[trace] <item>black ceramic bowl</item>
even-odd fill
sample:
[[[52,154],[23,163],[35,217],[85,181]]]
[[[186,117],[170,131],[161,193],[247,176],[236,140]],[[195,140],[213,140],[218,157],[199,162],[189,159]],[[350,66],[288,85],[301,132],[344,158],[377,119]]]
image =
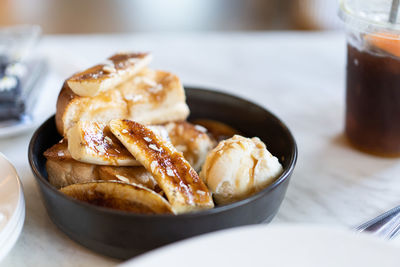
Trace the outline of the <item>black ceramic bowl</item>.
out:
[[[28,155],[30,164],[42,194],[43,200],[50,218],[58,227],[72,239],[85,246],[97,252],[116,258],[125,259],[157,247],[179,240],[193,236],[225,228],[271,221],[277,212],[283,199],[296,162],[297,150],[294,138],[286,126],[275,116],[263,108],[240,98],[219,92],[201,89],[187,88],[186,92],[187,100],[191,113],[189,120],[200,118],[212,119],[223,122],[235,128],[249,137],[257,136],[266,143],[271,153],[279,158],[285,170],[276,181],[265,189],[250,197],[241,201],[204,211],[179,215],[143,215],[114,210],[96,206],[75,200],[61,193],[49,183],[45,165],[44,151],[60,140],[60,136],[56,131],[54,116],[48,119],[34,134],[30,142]]]

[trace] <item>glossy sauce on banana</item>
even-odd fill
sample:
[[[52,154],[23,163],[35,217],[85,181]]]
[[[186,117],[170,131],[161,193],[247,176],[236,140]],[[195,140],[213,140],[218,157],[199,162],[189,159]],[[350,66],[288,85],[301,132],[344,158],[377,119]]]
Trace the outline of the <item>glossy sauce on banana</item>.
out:
[[[149,54],[145,53],[121,53],[115,55],[111,57],[104,63],[96,65],[82,72],[75,74],[68,80],[73,81],[83,81],[96,80],[108,78],[114,75],[116,71],[123,70],[128,68],[137,63],[138,60],[145,58]]]
[[[92,123],[92,127],[84,129],[86,130],[82,132],[82,140],[85,140],[86,143],[81,145],[87,146],[98,153],[98,154],[103,156],[107,160],[112,160],[117,157],[120,158],[132,158],[132,156],[129,152],[114,135],[110,131],[109,127],[103,127],[96,123]]]
[[[122,134],[130,136],[134,139],[135,145],[141,148],[141,149],[149,152],[148,160],[151,161],[150,167],[152,173],[157,172],[161,173],[165,177],[169,177],[164,180],[174,188],[179,191],[180,195],[184,196],[188,204],[194,205],[210,202],[211,196],[206,186],[182,155],[172,147],[161,143],[158,138],[154,133],[143,126],[135,122],[127,120],[122,120],[125,130],[122,130]],[[171,193],[176,194],[176,192]]]

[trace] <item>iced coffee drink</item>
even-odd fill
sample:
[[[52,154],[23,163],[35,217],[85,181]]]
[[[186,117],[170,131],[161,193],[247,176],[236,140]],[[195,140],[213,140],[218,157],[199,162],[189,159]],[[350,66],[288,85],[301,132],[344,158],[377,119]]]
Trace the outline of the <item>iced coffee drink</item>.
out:
[[[367,39],[382,38],[378,37],[365,36],[366,40],[366,46],[361,48],[348,44],[346,91],[346,133],[351,142],[357,147],[368,152],[386,155],[393,155],[400,154],[400,58],[395,54],[400,52],[400,40],[395,40],[398,45],[394,52],[384,46],[379,47],[375,46],[373,41]]]
[[[358,149],[374,154],[385,156],[400,156],[400,31],[396,29],[396,25],[385,22],[387,17],[383,11],[380,17],[376,16],[377,12],[373,10],[374,6],[370,6],[370,10],[361,10],[359,17],[356,9],[344,9],[343,3],[353,1],[343,1],[341,9],[341,16],[346,23],[347,45],[346,105],[345,133],[351,143]],[[375,16],[368,17],[368,11]],[[357,8],[364,6],[360,4]]]

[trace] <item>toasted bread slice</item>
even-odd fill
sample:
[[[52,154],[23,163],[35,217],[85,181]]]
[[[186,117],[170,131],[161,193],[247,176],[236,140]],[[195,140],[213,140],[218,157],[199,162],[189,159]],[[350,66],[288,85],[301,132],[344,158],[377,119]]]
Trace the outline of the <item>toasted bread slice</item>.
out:
[[[64,85],[57,100],[56,125],[59,133],[65,136],[70,128],[74,126],[79,120],[96,121],[107,123],[113,119],[125,119],[134,120],[146,125],[153,124],[161,124],[172,121],[185,120],[189,114],[189,109],[185,102],[185,94],[181,83],[177,76],[167,72],[144,69],[140,73],[128,80],[113,89],[101,93],[93,97],[85,97],[79,96],[72,91],[66,82]]]
[[[97,169],[96,165],[84,163],[82,163],[75,161],[70,161],[54,160],[50,159],[46,161],[46,167],[49,183],[58,188],[72,184],[88,182],[98,180],[97,175]]]
[[[104,62],[88,69],[82,72],[77,73],[67,80],[68,85],[74,93],[80,96],[95,96],[102,92],[113,88],[119,84],[125,81],[137,73],[147,65],[148,65],[151,60],[151,55],[147,53],[120,53],[114,55]]]
[[[140,163],[134,159],[134,158],[121,143],[111,132],[105,123],[84,121],[80,121],[68,130],[67,134],[68,142],[68,149],[73,159],[81,162],[102,165],[129,166],[140,166]]]
[[[68,142],[66,139],[62,139],[56,144],[51,147],[44,152],[43,155],[48,159],[60,160],[61,161],[72,160],[71,154],[70,153],[68,149]]]
[[[44,152],[44,155],[47,159],[46,166],[49,182],[54,186],[58,188],[70,185],[71,184],[89,182],[99,180],[119,180],[123,182],[130,183],[140,184],[148,188],[157,192],[161,191],[156,181],[148,171],[142,166],[134,167],[103,166],[79,162],[73,159],[69,152],[67,141],[63,139],[61,142],[53,146]],[[126,178],[122,180],[117,177],[122,176]]]
[[[172,213],[170,204],[160,195],[142,186],[134,184],[129,184],[112,181],[97,181],[94,182],[75,184],[64,187],[60,189],[61,192],[76,199],[99,206],[126,211],[144,214],[157,214]]]
[[[172,121],[185,120],[189,113],[189,109],[186,104],[186,97],[181,82],[177,76],[165,71],[156,71],[148,69],[143,69],[141,73],[126,82],[119,85],[116,90],[120,91],[127,104],[129,117],[125,118],[121,117],[116,119],[126,119],[133,120],[146,125],[153,124],[161,124]]]
[[[184,121],[176,122],[167,123],[165,126],[168,132],[168,135],[172,143],[178,151],[182,153],[184,157],[196,171],[200,170],[207,156],[208,152],[216,146],[216,142],[207,134],[207,129],[201,126],[192,124]]]
[[[72,184],[77,183],[88,182],[97,179],[97,173],[96,166],[91,164],[83,163],[74,160],[71,156],[68,150],[68,146],[67,141],[63,139],[57,144],[48,149],[44,153],[44,155],[47,159],[46,163],[46,167],[48,175],[49,182],[54,186],[58,188]]]
[[[186,212],[212,208],[214,206],[211,195],[206,186],[195,171],[179,152],[168,142],[160,138],[150,130],[139,123],[127,120],[112,120],[109,124],[110,129],[114,134],[132,154],[153,176],[166,195],[175,214]]]
[[[102,93],[98,96],[94,97],[81,97],[72,92],[67,83],[64,83],[63,87],[58,97],[56,115],[56,123],[57,129],[61,135],[66,136],[68,130],[79,121],[82,120],[106,122],[114,118],[119,117],[121,118],[128,117],[128,108],[126,103],[123,99],[120,92],[116,90],[110,90]]]

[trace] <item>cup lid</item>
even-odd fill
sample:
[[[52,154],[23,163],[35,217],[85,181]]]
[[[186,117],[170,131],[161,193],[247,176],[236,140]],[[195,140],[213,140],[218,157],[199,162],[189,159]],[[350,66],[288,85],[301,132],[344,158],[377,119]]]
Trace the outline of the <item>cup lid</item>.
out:
[[[345,23],[347,27],[363,32],[374,34],[386,34],[388,33],[396,35],[398,34],[400,39],[400,13],[398,15],[395,23],[390,23],[389,19],[392,2],[392,0],[340,0],[339,16]],[[393,37],[395,39],[399,39],[394,37]]]

